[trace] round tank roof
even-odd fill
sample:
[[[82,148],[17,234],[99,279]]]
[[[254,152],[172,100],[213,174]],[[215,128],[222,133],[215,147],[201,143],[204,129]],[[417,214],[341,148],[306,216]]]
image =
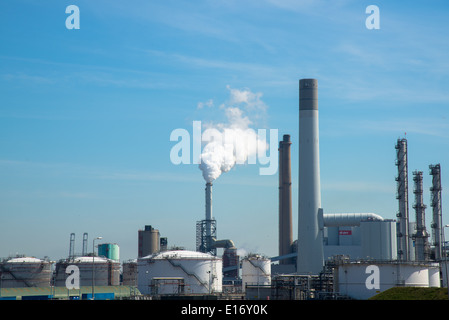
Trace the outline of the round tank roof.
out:
[[[75,263],[93,263],[91,262],[99,263],[103,263],[108,262],[108,259],[100,257],[94,257],[94,258],[90,256],[82,256],[80,257],[76,257],[74,260]]]
[[[218,258],[209,254],[200,252],[185,250],[174,250],[170,251],[165,251],[157,253],[144,257],[141,258],[144,259],[168,259],[166,258],[173,259],[218,259]]]
[[[7,261],[7,263],[25,263],[23,262],[30,263],[41,263],[42,261],[42,260],[37,258],[31,257],[20,257],[16,258],[13,258]]]

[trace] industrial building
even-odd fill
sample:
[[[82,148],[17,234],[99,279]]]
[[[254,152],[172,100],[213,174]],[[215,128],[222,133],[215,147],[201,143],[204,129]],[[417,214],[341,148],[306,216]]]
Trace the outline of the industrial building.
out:
[[[88,235],[84,232],[82,254],[75,254],[75,234],[70,234],[69,258],[54,262],[28,257],[17,257],[6,259],[0,263],[1,297],[24,297],[34,289],[34,296],[63,298],[84,297],[105,294],[110,298],[147,299],[194,298],[294,300],[327,299],[366,299],[394,286],[439,287],[448,285],[447,248],[442,221],[441,169],[440,164],[429,165],[429,173],[432,179],[430,206],[432,210],[432,221],[429,233],[425,223],[426,204],[423,195],[423,171],[416,170],[412,172],[414,203],[409,205],[408,148],[407,139],[398,139],[395,146],[397,174],[392,183],[396,182],[398,207],[396,219],[387,219],[374,212],[354,212],[332,213],[322,207],[320,177],[318,85],[317,79],[300,79],[299,84],[299,139],[296,143],[286,133],[279,142],[279,165],[278,256],[267,257],[258,252],[239,257],[237,244],[231,239],[217,239],[217,221],[213,215],[213,184],[209,180],[205,185],[205,218],[196,222],[196,251],[168,247],[168,239],[161,236],[159,230],[148,224],[138,232],[137,258],[120,263],[120,249],[117,243],[98,243],[98,255],[95,251],[95,238],[92,244],[92,253],[87,250]],[[291,146],[298,143],[299,154],[298,205],[298,238],[293,238]],[[70,266],[76,266],[79,271],[81,288],[70,292],[64,290]],[[218,248],[224,249],[222,255],[218,255]]]

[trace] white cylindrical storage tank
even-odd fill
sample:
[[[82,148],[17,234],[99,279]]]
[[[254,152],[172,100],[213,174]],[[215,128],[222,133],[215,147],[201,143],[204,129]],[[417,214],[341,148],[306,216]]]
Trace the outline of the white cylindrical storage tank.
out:
[[[242,291],[245,292],[246,286],[249,285],[271,285],[271,260],[261,256],[257,255],[245,258],[242,262]]]
[[[1,287],[4,288],[38,287],[49,287],[52,274],[50,262],[32,257],[20,257],[16,258],[13,258],[1,263],[0,272],[1,280]]]
[[[95,286],[105,286],[120,285],[120,263],[112,260],[100,257],[95,257],[85,256],[83,257],[78,257],[72,260],[62,260],[56,264],[55,286],[66,286],[66,280],[70,273],[72,272],[66,273],[66,269],[71,265],[78,267],[80,278],[80,286],[90,286],[94,283]]]
[[[183,250],[175,250],[161,252],[138,259],[137,263],[138,279],[137,283],[139,291],[143,294],[157,295],[178,294],[207,294],[211,293],[222,292],[222,259],[209,254],[199,252]]]
[[[440,272],[440,268],[434,267],[430,268],[429,267],[428,273],[429,271],[429,287],[441,287],[441,281]]]
[[[432,263],[395,262],[391,263],[378,263],[374,262],[353,263],[341,264],[336,267],[334,275],[336,291],[340,294],[348,296],[353,299],[367,299],[379,293],[396,286],[423,287],[438,287],[440,281],[438,264]]]

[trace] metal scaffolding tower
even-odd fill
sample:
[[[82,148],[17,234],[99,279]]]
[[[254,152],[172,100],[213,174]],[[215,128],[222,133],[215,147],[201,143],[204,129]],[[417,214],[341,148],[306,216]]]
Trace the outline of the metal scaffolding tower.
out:
[[[432,177],[432,186],[430,187],[431,195],[431,205],[433,213],[433,220],[431,225],[432,233],[433,245],[435,249],[435,260],[439,261],[443,256],[443,234],[442,227],[443,229],[442,220],[442,200],[441,195],[442,191],[441,182],[441,174],[440,163],[435,165],[430,165],[430,174]]]
[[[217,248],[212,246],[213,242],[213,239],[216,239],[216,219],[210,220],[202,220],[197,222],[196,227],[196,251],[205,253],[209,253],[215,256],[217,253]]]
[[[423,202],[423,182],[422,171],[414,171],[413,174],[415,201],[414,207],[416,215],[416,231],[413,235],[413,239],[415,240],[415,254],[416,260],[421,261],[425,261],[429,260],[428,234],[426,230],[425,223],[425,210],[426,206]]]
[[[398,230],[397,234],[398,252],[398,260],[407,261],[410,259],[409,237],[409,214],[408,191],[408,174],[407,151],[407,139],[398,139],[397,143],[395,147],[396,151],[396,165],[398,168],[398,176],[396,177],[397,185],[397,198],[399,201],[399,210],[397,214],[398,220]]]

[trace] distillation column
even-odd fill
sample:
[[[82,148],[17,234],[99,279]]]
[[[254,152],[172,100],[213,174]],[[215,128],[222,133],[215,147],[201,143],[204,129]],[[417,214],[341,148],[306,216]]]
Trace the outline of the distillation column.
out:
[[[435,249],[435,260],[438,261],[443,257],[443,244],[442,227],[443,229],[442,220],[442,201],[441,194],[442,190],[441,183],[441,172],[440,163],[435,165],[430,165],[430,174],[432,177],[432,187],[430,188],[431,194],[431,205],[433,213],[433,220],[431,225],[432,231],[433,244]]]
[[[409,212],[408,189],[408,178],[407,139],[398,139],[397,143],[395,147],[396,151],[396,164],[398,168],[398,176],[396,177],[397,185],[397,198],[399,201],[399,210],[397,214],[398,220],[398,231],[397,235],[398,255],[398,260],[403,261],[407,261],[410,259],[409,236]]]
[[[423,202],[423,182],[422,171],[413,171],[413,180],[415,185],[414,189],[415,199],[415,203],[412,207],[415,209],[416,217],[416,232],[412,235],[415,240],[415,256],[417,261],[427,261],[429,256],[428,244],[427,240],[428,236],[425,225],[425,209],[426,207]]]
[[[319,135],[318,96],[318,83],[316,79],[301,79],[299,82],[299,182],[298,186],[299,192],[298,205],[298,245],[297,272],[301,274],[318,274],[322,271],[324,263],[323,251],[322,218],[320,183]]]

